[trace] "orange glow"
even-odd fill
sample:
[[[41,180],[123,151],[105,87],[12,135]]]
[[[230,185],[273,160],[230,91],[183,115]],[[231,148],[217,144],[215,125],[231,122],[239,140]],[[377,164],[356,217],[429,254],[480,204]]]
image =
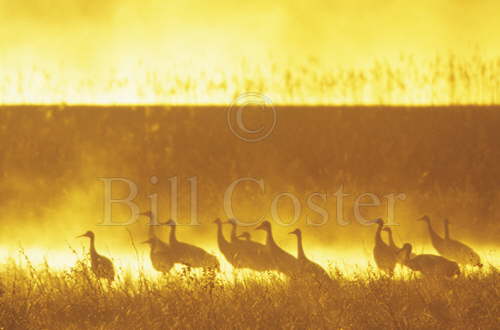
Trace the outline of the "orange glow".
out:
[[[244,328],[275,329],[383,329],[498,328],[499,215],[500,211],[500,35],[500,0],[357,0],[209,0],[0,0],[0,329],[209,329]]]
[[[371,254],[353,250],[349,251],[331,251],[320,247],[307,252],[308,257],[331,271],[340,271],[346,280],[355,280],[366,277],[366,272],[376,270]],[[22,250],[9,247],[0,247],[0,259],[5,261],[12,260],[18,265],[26,267],[28,263],[36,269],[44,269],[47,265],[50,270],[57,271],[69,270],[75,266],[78,260],[82,259],[83,255],[76,255],[70,251],[39,248],[27,248]],[[141,250],[138,255],[114,251],[109,254],[122,277],[126,274],[130,275],[137,280],[141,274],[153,279],[158,278],[162,275],[154,270],[149,260],[148,250]],[[500,260],[495,249],[491,247],[479,250],[487,270],[491,266],[500,267]],[[232,266],[226,262],[220,251],[208,250],[216,255],[221,262],[221,272],[219,276],[223,279],[229,281],[235,280]],[[259,273],[247,270],[239,270],[244,276],[259,277]],[[183,266],[177,265],[172,269],[171,274],[181,274]],[[399,266],[395,271],[399,277],[409,272]],[[426,247],[422,253],[435,253],[431,247]],[[201,274],[201,270],[193,270],[195,274]],[[293,255],[296,251],[289,250]],[[276,276],[280,276],[277,272]]]

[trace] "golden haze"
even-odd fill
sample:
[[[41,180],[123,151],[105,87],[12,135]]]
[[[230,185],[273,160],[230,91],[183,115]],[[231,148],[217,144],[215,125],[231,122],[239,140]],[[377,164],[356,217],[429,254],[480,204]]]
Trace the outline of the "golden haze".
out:
[[[179,207],[177,221],[189,223],[191,196],[189,178],[196,177],[198,184],[197,210],[200,226],[179,228],[179,237],[217,252],[214,218],[227,216],[224,209],[224,194],[233,181],[247,177],[262,179],[265,186],[264,193],[256,183],[248,182],[238,185],[233,196],[234,215],[247,223],[264,217],[274,222],[277,241],[289,251],[295,251],[295,239],[287,233],[295,227],[303,228],[307,253],[325,265],[329,262],[365,265],[370,261],[375,227],[360,225],[354,218],[353,203],[356,197],[367,191],[376,194],[382,201],[380,206],[363,208],[362,216],[366,218],[387,217],[386,194],[403,193],[408,197],[395,205],[395,220],[402,225],[394,227],[397,243],[412,242],[418,251],[431,251],[426,227],[414,219],[428,213],[441,232],[443,218],[451,219],[453,233],[479,250],[487,262],[496,263],[495,240],[498,235],[498,181],[490,179],[499,176],[497,143],[499,139],[498,118],[494,109],[387,109],[379,108],[337,109],[280,107],[276,110],[279,121],[271,135],[260,143],[246,143],[230,132],[224,107],[193,108],[189,107],[123,108],[51,108],[4,108],[0,115],[0,143],[3,151],[0,182],[2,227],[0,231],[1,253],[14,255],[21,246],[38,261],[54,256],[53,266],[69,266],[75,261],[69,246],[80,252],[87,242],[73,238],[92,228],[97,234],[98,247],[126,263],[137,262],[128,229],[136,243],[147,238],[146,218],[130,226],[104,227],[95,226],[103,219],[104,189],[99,177],[123,177],[135,182],[140,190],[136,202],[143,212],[151,207],[149,195],[157,192],[161,220],[172,216],[170,178],[178,177]],[[272,217],[271,204],[276,195],[285,192],[294,194],[300,202],[301,210],[296,225],[278,227],[277,221],[290,222],[294,217],[293,204],[286,197],[278,206],[279,218]],[[327,193],[327,201],[316,198],[314,202],[329,212],[329,223],[319,227],[305,225],[308,218],[315,222],[323,220],[306,202],[312,193]],[[348,226],[337,225],[337,202],[335,194],[341,187],[348,196],[344,200],[344,217],[351,222]],[[115,221],[128,219],[128,208],[116,207]],[[128,195],[128,187],[115,182],[116,198]],[[255,239],[263,241],[263,234],[250,229]],[[149,181],[153,175],[160,179],[155,186]],[[481,162],[470,162],[480,152]],[[141,255],[148,249],[137,243]],[[460,144],[461,153],[449,147]],[[164,227],[159,235],[167,235]]]
[[[500,61],[498,57],[500,35],[491,32],[500,30],[496,13],[500,11],[499,2],[492,0],[476,3],[454,0],[428,1],[395,1],[385,4],[372,0],[353,3],[341,1],[255,1],[244,3],[217,0],[206,3],[192,0],[184,1],[136,0],[92,2],[82,0],[22,1],[1,0],[0,8],[0,104],[36,103],[106,104],[226,104],[243,91],[258,91],[266,94],[277,104],[491,104],[499,101]]]

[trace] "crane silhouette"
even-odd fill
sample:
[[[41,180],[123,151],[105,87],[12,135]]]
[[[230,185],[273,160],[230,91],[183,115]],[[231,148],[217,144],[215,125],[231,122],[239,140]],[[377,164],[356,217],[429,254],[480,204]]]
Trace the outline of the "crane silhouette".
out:
[[[433,277],[448,277],[448,278],[460,275],[460,270],[457,263],[441,256],[428,254],[423,254],[412,257],[410,256],[412,252],[412,245],[408,243],[405,243],[399,253],[398,257],[401,263],[414,271],[417,271],[426,276]]]
[[[444,223],[444,231],[445,235],[444,240],[446,244],[447,258],[456,262],[460,264],[467,265],[482,267],[481,259],[477,253],[471,248],[465,244],[457,240],[452,239],[449,232],[449,220],[445,218]]]
[[[255,242],[250,239],[250,234],[242,235],[247,238],[244,240],[239,239],[237,232],[237,223],[235,219],[230,219],[224,223],[232,225],[231,234],[231,243],[235,251],[238,267],[250,269],[257,271],[266,271],[275,270],[275,266],[269,254],[265,245]]]
[[[171,252],[168,244],[160,239],[156,234],[154,228],[156,226],[160,224],[154,224],[156,219],[151,210],[138,214],[149,218],[148,229],[148,239],[142,243],[148,244],[150,248],[150,259],[154,269],[165,274],[169,272],[175,263],[175,258]]]
[[[303,249],[302,234],[301,230],[297,228],[297,229],[288,234],[296,235],[297,239],[297,257],[299,264],[300,272],[307,276],[311,276],[315,278],[316,281],[320,281],[331,280],[326,270],[316,263],[307,258]]]
[[[425,215],[417,220],[422,221],[424,221],[427,225],[428,230],[432,245],[434,248],[440,255],[445,256],[447,253],[446,248],[447,248],[445,240],[437,234],[432,226],[430,219],[427,215]]]
[[[237,228],[237,223],[236,219],[230,218],[224,223],[226,224],[230,224],[232,228],[231,229],[230,240],[231,242],[235,242],[238,241]]]
[[[148,238],[150,239],[154,238],[157,242],[157,249],[160,250],[164,248],[167,249],[169,245],[160,239],[159,239],[154,230],[155,226],[159,226],[160,224],[159,223],[155,223],[156,219],[155,216],[152,211],[145,211],[147,212],[139,213],[139,215],[147,217],[149,219],[148,228]]]
[[[391,228],[386,226],[382,228],[382,230],[388,233],[388,245],[395,250],[398,251],[400,250],[400,246],[399,248],[395,243],[393,239],[393,233]]]
[[[176,223],[171,219],[164,223],[159,223],[162,225],[166,225],[170,226],[170,234],[169,245],[170,253],[175,256],[176,263],[183,264],[192,268],[198,268],[213,269],[220,270],[220,265],[217,259],[214,255],[210,254],[201,248],[190,244],[178,241],[176,235]]]
[[[113,281],[115,277],[115,273],[114,269],[113,264],[111,260],[101,255],[96,251],[95,244],[95,234],[91,231],[87,231],[86,233],[77,237],[78,238],[82,237],[86,237],[90,239],[90,250],[91,264],[91,268],[93,272],[98,279],[106,279],[109,283]]]
[[[417,220],[423,221],[427,224],[428,230],[432,245],[438,253],[442,256],[446,258],[457,262],[465,265],[482,266],[481,261],[479,255],[466,245],[458,241],[454,240],[449,237],[449,230],[447,222],[444,223],[445,231],[445,235],[449,238],[443,238],[438,235],[433,228],[431,222],[430,218],[425,214],[423,217]]]
[[[150,245],[150,257],[151,263],[154,269],[164,274],[168,274],[176,262],[175,258],[168,248],[163,247],[165,246],[160,246],[160,240],[155,238],[150,238],[142,243]]]
[[[395,244],[393,237],[393,232],[391,228],[387,226],[384,226],[382,230],[388,233],[388,244],[397,256],[401,248]],[[412,252],[410,255],[410,258],[416,256],[416,254]]]
[[[233,267],[238,268],[241,266],[238,256],[237,249],[234,243],[228,242],[224,236],[222,228],[224,223],[218,218],[214,222],[217,226],[217,241],[219,249],[226,259]]]
[[[374,259],[378,268],[388,274],[392,276],[397,260],[397,252],[382,240],[381,233],[384,223],[382,219],[379,218],[372,221],[372,223],[377,223],[377,229],[375,235],[375,245],[373,251]]]
[[[262,230],[266,232],[266,241],[265,246],[268,254],[272,263],[270,266],[275,269],[290,277],[295,277],[299,272],[300,268],[298,260],[293,256],[278,246],[273,237],[271,225],[269,221],[264,221],[254,230]]]

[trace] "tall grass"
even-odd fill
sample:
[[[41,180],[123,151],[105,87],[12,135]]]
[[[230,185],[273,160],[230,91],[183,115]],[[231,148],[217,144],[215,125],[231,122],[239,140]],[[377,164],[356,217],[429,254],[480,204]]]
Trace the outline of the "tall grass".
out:
[[[494,269],[466,274],[455,280],[435,280],[407,277],[397,280],[387,278],[372,270],[349,279],[344,278],[340,272],[330,272],[335,282],[316,284],[309,283],[307,278],[292,282],[278,280],[270,274],[259,278],[240,276],[231,281],[222,280],[208,273],[198,276],[192,276],[187,272],[154,280],[143,274],[137,281],[125,276],[111,286],[95,280],[85,263],[79,263],[72,270],[56,272],[47,267],[37,269],[20,267],[10,263],[0,269],[1,290],[0,301],[0,327],[7,329],[78,329],[82,328],[101,329],[228,328],[300,328],[361,329],[374,328],[397,329],[436,329],[440,328],[479,329],[495,329],[500,314],[499,295],[499,272]]]
[[[496,57],[485,58],[480,55],[460,56],[451,54],[422,59],[403,55],[397,59],[385,60],[376,60],[363,66],[340,66],[328,59],[311,58],[298,62],[277,62],[274,58],[255,65],[246,60],[221,66],[208,64],[206,69],[193,67],[192,63],[169,63],[168,59],[155,65],[138,64],[134,67],[114,67],[111,63],[109,71],[103,71],[102,67],[76,69],[62,65],[58,67],[30,67],[13,69],[11,65],[5,65],[0,71],[0,104],[226,104],[242,92],[260,92],[269,96],[275,104],[350,105],[411,105],[498,104],[500,100],[500,59]]]

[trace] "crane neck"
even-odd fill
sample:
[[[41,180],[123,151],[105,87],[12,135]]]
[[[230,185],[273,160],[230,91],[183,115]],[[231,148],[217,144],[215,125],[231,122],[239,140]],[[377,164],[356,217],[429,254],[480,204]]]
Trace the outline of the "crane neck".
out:
[[[410,246],[406,246],[403,252],[404,254],[404,262],[408,262],[410,259],[411,254],[412,250],[412,247]]]
[[[449,224],[446,220],[444,223],[444,238],[448,240],[450,239],[449,230]]]
[[[385,244],[383,240],[382,241],[381,233],[383,225],[379,223],[375,234],[375,241],[376,245],[381,245]]]
[[[266,245],[272,246],[276,246],[276,244],[273,237],[272,230],[271,228],[266,228],[265,230],[267,234],[266,241]]]
[[[395,242],[394,243],[393,237],[392,230],[389,230],[388,233],[388,237],[389,245],[393,247],[396,247]]]
[[[297,249],[298,259],[306,259],[306,258],[303,247],[302,237],[301,233],[299,233],[295,236],[297,236]]]
[[[432,241],[434,242],[438,241],[438,242],[443,240],[434,230],[431,224],[430,220],[425,220],[427,224],[429,233]]]
[[[232,229],[231,227],[231,232],[230,236],[231,242],[234,242],[238,240],[237,235],[237,225],[235,223],[231,223]]]
[[[228,245],[228,243],[223,234],[222,228],[222,224],[220,223],[216,223],[217,227],[217,240],[219,247],[219,249],[223,248]]]
[[[170,229],[169,240],[170,244],[177,242],[176,233],[176,226],[177,225],[173,224],[171,226],[170,224]]]
[[[97,252],[95,246],[95,237],[90,237],[90,252],[91,256],[96,256],[97,254]]]
[[[150,245],[150,255],[152,255],[156,252],[157,248],[157,240],[153,240]]]

